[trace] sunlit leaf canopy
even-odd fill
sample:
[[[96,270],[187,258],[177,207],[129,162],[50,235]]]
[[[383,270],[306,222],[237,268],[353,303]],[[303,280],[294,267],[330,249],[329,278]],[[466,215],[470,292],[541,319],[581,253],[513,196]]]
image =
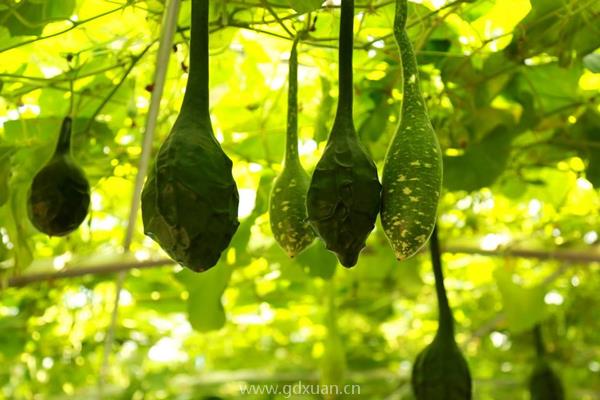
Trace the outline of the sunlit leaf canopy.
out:
[[[347,365],[345,382],[359,384],[366,398],[411,398],[409,379],[413,359],[435,334],[437,313],[430,262],[426,253],[398,264],[379,227],[372,233],[355,269],[345,270],[318,242],[293,261],[273,242],[266,207],[271,181],[281,167],[286,121],[287,57],[295,31],[311,27],[310,35],[300,43],[300,156],[309,172],[321,155],[337,103],[337,36],[340,1],[211,1],[211,113],[217,138],[234,162],[234,175],[240,191],[241,226],[217,267],[199,275],[168,263],[156,244],[144,237],[139,217],[129,255],[121,256],[153,82],[165,3],[160,1],[12,0],[0,4],[0,261],[4,287],[0,301],[0,398],[88,398],[101,391],[106,398],[162,399],[167,398],[239,397],[241,383],[317,382],[333,336],[342,343]],[[446,284],[457,325],[457,340],[471,365],[476,399],[524,399],[535,356],[531,328],[541,322],[551,359],[572,399],[600,399],[600,325],[593,313],[599,306],[598,248],[600,165],[600,54],[599,3],[595,0],[425,0],[409,4],[409,30],[421,67],[423,91],[444,153],[445,180],[439,216],[440,237],[445,248]],[[397,123],[402,96],[400,60],[392,36],[393,0],[356,1],[354,70],[355,122],[361,139],[380,168]],[[69,113],[74,106],[73,154],[88,176],[92,189],[91,213],[80,229],[66,238],[50,238],[37,232],[27,219],[26,198],[31,179],[51,155],[62,118]],[[182,1],[153,150],[154,155],[176,118],[187,77],[190,1]],[[118,314],[114,314],[116,287],[115,268],[157,264],[156,268],[132,268],[123,277]],[[52,275],[81,268],[95,273],[52,281]],[[335,304],[336,323],[327,320]]]

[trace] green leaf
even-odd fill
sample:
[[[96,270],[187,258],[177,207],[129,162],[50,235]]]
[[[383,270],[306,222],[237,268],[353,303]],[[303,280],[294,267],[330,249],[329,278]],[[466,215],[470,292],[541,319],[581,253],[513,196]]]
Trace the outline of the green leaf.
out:
[[[12,175],[11,170],[11,155],[15,152],[15,148],[11,146],[0,146],[0,207],[8,201],[9,197],[9,181]]]
[[[295,10],[300,13],[305,13],[317,10],[321,8],[323,1],[321,0],[287,0],[288,4]]]
[[[12,36],[18,36],[41,35],[45,26],[49,23],[58,20],[69,18],[73,13],[76,1],[74,0],[46,1],[41,3],[37,1],[27,0],[21,2],[13,9],[0,12],[0,18],[4,23]]]
[[[201,273],[196,273],[186,268],[177,274],[176,277],[182,284],[186,286],[189,293],[189,297],[187,301],[188,320],[194,329],[203,332],[221,329],[225,324],[226,318],[223,306],[221,300],[223,293],[228,284],[231,274],[231,268],[223,263],[219,263],[214,267]]]
[[[324,279],[329,279],[334,275],[337,264],[337,259],[334,254],[327,250],[321,240],[318,240],[296,257],[297,262],[304,266],[310,276],[317,277]]]
[[[503,308],[509,328],[515,334],[527,331],[531,329],[544,319],[546,310],[544,301],[545,291],[542,286],[538,286],[530,288],[526,288],[513,282],[511,273],[503,268],[499,268],[494,271],[495,279],[501,294],[503,303]]]
[[[594,53],[586,55],[583,59],[583,63],[585,67],[589,70],[594,73],[600,73],[600,53]]]
[[[444,184],[446,188],[452,191],[462,190],[473,191],[484,187],[491,186],[503,172],[506,166],[510,152],[510,145],[512,137],[508,129],[505,125],[499,125],[481,141],[468,147],[464,154],[456,157],[444,156]]]

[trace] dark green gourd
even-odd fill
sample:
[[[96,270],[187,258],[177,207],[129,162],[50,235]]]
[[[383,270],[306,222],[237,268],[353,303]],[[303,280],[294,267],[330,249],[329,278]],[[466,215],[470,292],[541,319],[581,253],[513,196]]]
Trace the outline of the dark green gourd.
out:
[[[383,229],[398,259],[403,260],[413,255],[424,246],[432,231],[435,224],[442,180],[442,160],[440,147],[428,116],[427,108],[420,92],[419,75],[416,57],[405,28],[407,16],[407,0],[397,0],[394,27],[394,34],[400,50],[403,74],[403,98],[400,124],[391,142],[386,155],[382,176],[382,201],[381,218]]]
[[[315,237],[314,232],[308,221],[306,209],[306,197],[310,178],[301,165],[298,153],[298,65],[297,53],[298,37],[293,43],[289,61],[289,79],[286,144],[285,155],[282,172],[275,180],[270,195],[269,213],[271,229],[277,242],[287,253],[290,257],[294,257],[312,243]]]
[[[449,305],[444,286],[439,244],[435,228],[430,241],[431,256],[435,278],[436,292],[438,301],[439,317],[439,323],[438,330],[434,339],[416,358],[413,368],[411,383],[417,400],[470,400],[472,396],[472,383],[468,365],[457,344],[454,337],[454,323],[452,313]]]
[[[203,271],[215,265],[218,261],[221,253],[228,245],[239,224],[237,217],[239,199],[236,184],[232,175],[232,162],[223,151],[213,133],[209,110],[209,65],[208,0],[192,0],[192,12],[189,77],[180,113],[168,137],[162,145],[146,182],[142,195],[142,213],[145,233],[157,242],[175,261],[195,271]]]
[[[529,388],[531,400],[565,400],[565,392],[559,377],[552,368],[546,354],[542,336],[541,327],[536,325],[534,332],[536,351],[537,354],[535,367],[529,379]]]
[[[72,120],[69,116],[63,120],[57,145],[53,157],[34,177],[28,196],[28,216],[34,226],[40,231],[50,236],[64,236],[72,232],[79,227],[87,215],[90,202],[90,187],[83,170],[76,164],[71,155],[71,142]]]
[[[358,139],[353,122],[353,82],[352,67],[354,0],[342,0],[341,5],[340,39],[339,44],[339,100],[336,116],[324,152],[313,173],[307,197],[307,211],[310,222],[325,243],[327,248],[336,253],[342,265],[346,267],[354,266],[369,234],[373,229],[380,206],[380,198],[381,186],[378,180],[376,167]]]

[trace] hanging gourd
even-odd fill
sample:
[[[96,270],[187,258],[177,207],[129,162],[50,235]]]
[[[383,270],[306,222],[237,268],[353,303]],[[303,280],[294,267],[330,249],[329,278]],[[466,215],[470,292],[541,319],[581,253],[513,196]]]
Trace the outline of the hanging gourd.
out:
[[[378,180],[376,166],[359,141],[353,122],[353,75],[352,68],[354,0],[342,0],[341,5],[340,37],[339,42],[339,99],[335,119],[323,154],[316,167],[311,180],[307,197],[307,211],[310,222],[325,243],[327,248],[336,253],[342,265],[346,267],[354,266],[369,234],[373,229],[380,206],[380,198],[381,186]]]
[[[387,151],[382,174],[382,197],[381,220],[384,231],[398,259],[402,260],[412,256],[426,244],[435,224],[442,180],[442,160],[440,147],[430,121],[425,103],[421,94],[419,80],[419,73],[415,54],[405,28],[407,17],[407,0],[397,0],[394,27],[394,35],[400,50],[403,75],[403,97],[400,123]]]
[[[565,392],[560,378],[552,368],[546,354],[545,346],[543,342],[542,334],[540,325],[536,325],[534,331],[534,335],[537,358],[535,366],[529,379],[529,388],[531,400],[565,400]]]
[[[296,256],[314,241],[315,235],[313,230],[308,221],[306,209],[306,197],[310,178],[301,165],[298,153],[298,65],[297,48],[299,36],[293,42],[289,60],[289,78],[287,120],[286,143],[283,169],[274,182],[270,195],[269,210],[271,230],[277,243],[285,250],[290,257]]]
[[[90,187],[83,170],[77,165],[71,155],[71,144],[72,122],[71,116],[63,119],[58,141],[53,155],[49,162],[35,175],[28,193],[28,216],[33,225],[40,231],[50,236],[64,236],[72,232],[79,227],[87,215],[90,202]]]
[[[434,229],[430,242],[431,257],[434,274],[439,313],[438,318],[439,322],[438,330],[434,339],[417,357],[413,367],[411,383],[417,400],[470,400],[472,396],[472,383],[468,365],[455,340],[454,333],[454,323],[452,314],[447,298],[443,280],[443,275],[437,231]]]
[[[209,33],[208,28],[209,0],[192,0],[192,9],[189,75],[181,110],[169,135],[160,148],[154,164],[149,173],[142,195],[142,214],[145,233],[154,240],[177,262],[195,271],[202,271],[212,267],[218,262],[221,253],[228,245],[239,224],[237,217],[239,199],[236,184],[232,175],[232,162],[223,151],[213,133],[209,110]]]

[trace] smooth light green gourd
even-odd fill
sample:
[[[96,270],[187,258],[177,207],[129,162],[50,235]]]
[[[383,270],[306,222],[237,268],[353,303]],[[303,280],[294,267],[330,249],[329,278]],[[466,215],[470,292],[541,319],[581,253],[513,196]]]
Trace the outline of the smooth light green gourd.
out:
[[[169,135],[161,147],[146,182],[142,195],[142,213],[145,233],[159,244],[169,256],[182,265],[199,272],[210,268],[218,262],[221,253],[228,245],[239,224],[237,217],[239,198],[236,184],[232,175],[232,162],[223,151],[214,135],[211,123],[209,109],[209,37],[208,26],[209,0],[192,0],[192,10],[189,77],[180,113]]]
[[[353,80],[352,67],[354,0],[342,0],[341,5],[340,39],[339,44],[339,100],[335,120],[323,154],[317,165],[312,177],[307,197],[307,211],[310,222],[325,243],[327,248],[336,253],[342,265],[346,267],[354,266],[369,234],[373,229],[380,206],[380,198],[381,186],[378,180],[376,166],[359,141],[353,122]]]
[[[35,175],[28,193],[28,216],[33,225],[40,231],[50,236],[64,236],[72,232],[79,227],[87,215],[90,201],[90,187],[83,170],[76,164],[71,155],[71,144],[72,120],[69,116],[63,119],[58,141],[52,159]]]
[[[420,90],[419,75],[416,57],[405,28],[407,16],[407,0],[397,0],[394,27],[394,33],[401,55],[403,78],[403,97],[400,123],[387,151],[382,176],[382,199],[381,220],[384,231],[398,259],[402,260],[411,257],[425,245],[435,224],[442,181],[442,159],[440,147],[429,119],[427,109]]]
[[[298,63],[297,48],[299,37],[293,43],[289,60],[289,76],[286,147],[282,172],[274,181],[270,196],[269,206],[270,224],[275,239],[291,258],[296,256],[314,241],[315,234],[308,220],[306,209],[306,198],[310,178],[301,165],[298,153]]]
[[[546,352],[542,337],[541,327],[537,324],[534,330],[535,343],[537,356],[535,366],[529,379],[529,390],[531,400],[564,400],[566,396],[560,377],[556,373],[551,366],[546,354]]]
[[[439,244],[436,230],[434,230],[430,242],[431,256],[435,278],[436,292],[438,301],[439,317],[439,323],[438,330],[434,339],[417,357],[413,367],[411,383],[417,400],[470,400],[472,396],[472,382],[468,365],[457,344],[454,337],[454,323],[452,313],[449,306],[444,286]]]

